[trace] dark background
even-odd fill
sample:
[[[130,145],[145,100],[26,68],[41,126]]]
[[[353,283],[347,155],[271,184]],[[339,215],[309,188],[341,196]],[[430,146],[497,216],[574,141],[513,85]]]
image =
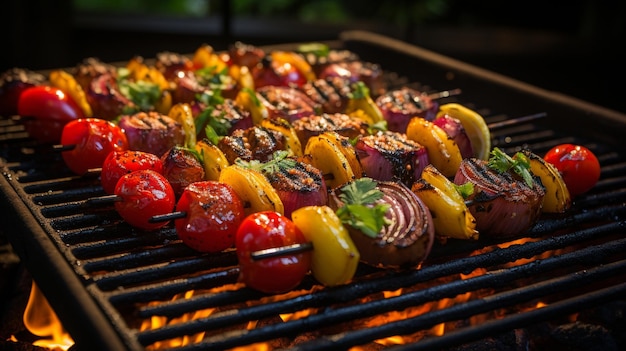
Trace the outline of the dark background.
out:
[[[548,89],[558,91],[590,102],[626,113],[624,61],[626,2],[579,0],[558,3],[530,0],[519,2],[464,0],[409,0],[388,2],[367,0],[267,0],[263,1],[241,0],[134,1],[94,0],[23,0],[3,2],[1,6],[3,43],[0,65],[1,70],[16,66],[37,69],[73,66],[85,57],[94,56],[106,61],[124,61],[137,54],[149,58],[161,51],[192,53],[200,44],[207,43],[220,51],[236,40],[258,45],[277,43],[336,39],[338,32],[348,29],[363,29],[385,34],[499,73]],[[183,3],[194,6],[183,8]]]

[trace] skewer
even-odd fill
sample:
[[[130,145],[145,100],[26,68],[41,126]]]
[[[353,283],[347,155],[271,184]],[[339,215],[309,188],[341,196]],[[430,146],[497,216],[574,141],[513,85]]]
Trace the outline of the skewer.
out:
[[[111,204],[115,202],[119,202],[123,201],[123,198],[117,195],[104,195],[106,196],[94,197],[90,198],[85,201],[85,204],[90,206],[95,205],[107,205]]]
[[[173,212],[161,215],[157,215],[150,218],[149,221],[151,223],[164,222],[177,219],[185,218],[187,215],[187,213],[183,211],[176,211],[174,212]]]
[[[450,97],[451,96],[460,95],[462,92],[460,88],[449,90],[448,90],[430,94],[428,94],[428,97],[434,100],[442,98]]]
[[[499,122],[494,122],[487,125],[489,130],[495,129],[499,128],[532,121],[548,116],[546,112],[541,112],[534,114],[525,116],[511,119],[504,120]]]
[[[285,246],[267,249],[251,252],[250,255],[253,260],[258,260],[275,257],[287,254],[299,253],[309,251],[313,249],[313,244],[310,242],[300,244],[296,244]]]

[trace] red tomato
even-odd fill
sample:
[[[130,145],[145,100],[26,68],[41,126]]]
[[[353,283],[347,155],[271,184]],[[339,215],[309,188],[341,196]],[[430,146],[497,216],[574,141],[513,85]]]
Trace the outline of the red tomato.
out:
[[[219,252],[234,246],[237,229],[244,218],[244,211],[243,204],[230,185],[214,181],[199,181],[188,185],[183,192],[176,206],[176,210],[187,213],[185,217],[174,221],[178,236],[185,244],[195,250],[202,252]]]
[[[595,186],[600,177],[601,171],[599,162],[596,156],[587,148],[583,146],[571,144],[561,144],[550,149],[544,157],[546,161],[554,165],[560,172],[569,191],[572,196],[576,196],[585,193]]]
[[[146,230],[153,230],[165,226],[168,222],[159,222],[151,223],[150,220],[153,216],[171,213],[175,205],[175,196],[172,188],[163,175],[152,170],[139,170],[124,175],[120,178],[115,187],[114,194],[122,199],[114,203],[115,208],[122,218],[131,225],[138,228]]]
[[[62,156],[67,166],[75,173],[79,175],[83,175],[90,169],[98,168],[102,167],[104,161],[110,152],[118,150],[124,150],[128,149],[128,140],[123,130],[112,122],[95,118],[86,118],[71,121],[64,126],[61,138],[61,144],[66,146],[75,145],[72,150],[62,152]]]
[[[127,150],[116,150],[110,152],[103,162],[101,176],[101,182],[105,192],[112,194],[118,181],[123,175],[139,170],[146,169],[150,169],[162,174],[163,172],[163,165],[161,159],[157,156],[147,152]]]
[[[54,143],[60,140],[64,126],[69,122],[77,119],[84,118],[82,110],[71,98],[71,97],[59,89],[48,86],[34,86],[23,91],[20,95],[18,102],[18,114],[24,118],[24,127],[30,136],[44,143]]]
[[[312,252],[308,251],[282,255],[284,256],[252,260],[251,252],[267,249],[305,243],[306,239],[298,227],[288,218],[276,212],[270,211],[252,213],[245,218],[238,229],[235,243],[240,266],[240,280],[250,287],[265,293],[279,293],[286,292],[294,288],[299,284],[310,269],[311,264]]]

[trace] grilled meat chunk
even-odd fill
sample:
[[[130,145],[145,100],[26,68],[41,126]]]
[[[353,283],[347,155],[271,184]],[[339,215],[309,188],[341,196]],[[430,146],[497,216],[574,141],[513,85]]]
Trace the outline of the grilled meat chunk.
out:
[[[314,115],[302,118],[293,122],[292,125],[302,145],[306,145],[308,141],[311,137],[316,136],[324,132],[333,131],[350,139],[369,134],[368,131],[369,125],[364,121],[341,113],[329,114],[324,113],[319,115]]]
[[[321,107],[322,112],[331,114],[344,112],[349,99],[349,94],[351,93],[350,80],[344,77],[327,77],[308,82],[299,89],[303,92]]]
[[[476,228],[482,235],[503,237],[516,236],[522,234],[532,227],[540,216],[543,198],[545,194],[545,190],[539,181],[534,181],[532,187],[511,172],[499,172],[488,166],[488,161],[473,158],[463,159],[453,181],[459,185],[468,182],[474,183],[474,192],[466,199],[471,202],[468,208],[476,220]]]
[[[129,142],[130,149],[152,153],[160,157],[172,147],[178,145],[183,145],[185,138],[184,132],[180,123],[165,115],[155,112],[140,112],[133,115],[126,115],[122,116],[119,122],[119,126],[124,129]]]
[[[171,185],[177,198],[181,195],[186,187],[192,183],[204,180],[205,173],[203,165],[193,153],[188,149],[178,146],[174,146],[167,151],[160,157],[163,164],[163,174]]]
[[[230,164],[234,163],[238,157],[244,161],[257,160],[263,162],[270,160],[275,151],[286,149],[286,138],[284,134],[274,130],[259,126],[254,126],[247,129],[239,129],[234,131],[231,135],[221,138],[217,145],[226,157]]]
[[[388,130],[404,133],[411,118],[416,117],[420,117],[430,121],[434,120],[438,111],[439,104],[424,93],[404,86],[403,88],[391,90],[376,98],[375,102],[381,110],[386,121]]]
[[[257,95],[262,104],[266,107],[270,118],[282,118],[292,123],[296,120],[308,116],[314,115],[320,111],[321,107],[301,91],[295,88],[279,86],[265,86],[257,89]]]

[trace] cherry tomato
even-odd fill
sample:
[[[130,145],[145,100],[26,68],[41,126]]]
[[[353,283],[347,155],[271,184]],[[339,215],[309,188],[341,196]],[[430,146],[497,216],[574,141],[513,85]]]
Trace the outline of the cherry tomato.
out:
[[[199,181],[188,185],[183,192],[176,206],[176,210],[187,213],[184,218],[175,220],[175,225],[179,238],[188,246],[195,250],[202,252],[219,252],[234,246],[237,229],[245,216],[243,204],[230,185],[214,181]]]
[[[544,160],[554,165],[560,172],[569,191],[572,196],[576,196],[585,193],[595,186],[599,179],[601,173],[600,164],[596,156],[587,148],[583,146],[571,144],[561,144],[550,149],[544,157]]]
[[[163,165],[161,159],[157,156],[148,152],[127,150],[116,150],[110,152],[103,162],[101,176],[101,183],[105,192],[109,194],[112,194],[118,181],[123,175],[139,170],[146,169],[150,169],[162,174],[163,172]]]
[[[85,117],[82,110],[70,97],[60,89],[42,85],[30,87],[21,93],[18,102],[18,114],[24,118],[24,127],[30,136],[44,143],[53,143],[59,141],[64,127],[68,122]]]
[[[152,170],[145,169],[132,172],[124,175],[120,178],[115,187],[114,194],[120,197],[120,201],[114,203],[115,208],[122,218],[131,225],[138,228],[146,230],[153,230],[165,226],[168,222],[150,222],[151,217],[171,213],[175,205],[175,196],[172,188],[163,175]]]
[[[305,243],[306,239],[298,227],[288,218],[275,211],[263,211],[250,214],[242,222],[238,229],[235,243],[240,267],[240,280],[250,287],[265,293],[279,293],[286,292],[296,287],[308,272],[311,266],[312,251],[286,254],[281,256],[256,260],[252,259],[251,253],[260,250]]]
[[[123,130],[112,122],[95,118],[86,118],[71,121],[64,126],[61,138],[61,144],[65,146],[74,145],[73,149],[62,152],[62,156],[67,166],[75,173],[79,175],[85,174],[89,169],[98,168],[102,166],[105,159],[111,151],[128,149],[128,140]]]

